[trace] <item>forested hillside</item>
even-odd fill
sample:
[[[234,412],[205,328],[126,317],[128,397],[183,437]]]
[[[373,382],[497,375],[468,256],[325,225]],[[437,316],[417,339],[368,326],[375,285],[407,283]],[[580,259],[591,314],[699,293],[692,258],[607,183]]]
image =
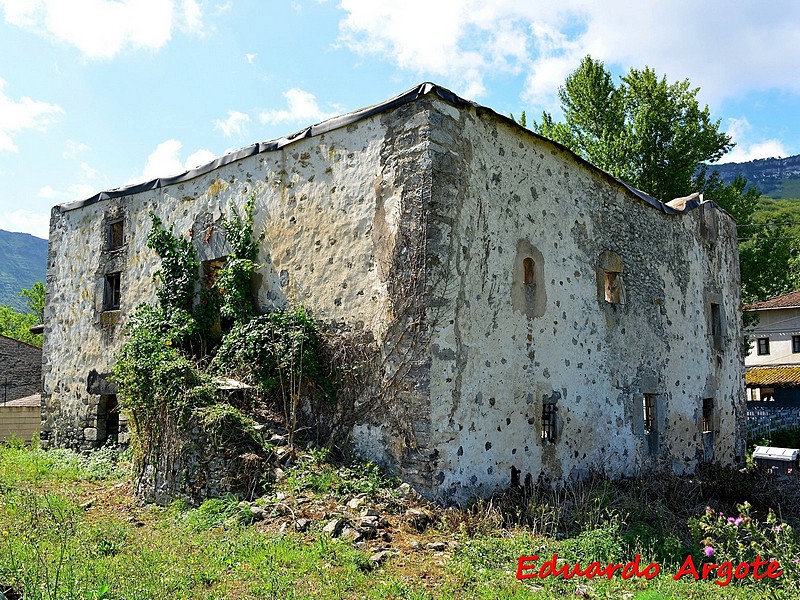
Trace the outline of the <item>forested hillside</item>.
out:
[[[45,282],[48,241],[25,233],[11,232],[0,230],[0,305],[8,305],[19,311],[28,311],[28,306],[26,300],[18,294],[24,288],[31,288],[36,281]]]

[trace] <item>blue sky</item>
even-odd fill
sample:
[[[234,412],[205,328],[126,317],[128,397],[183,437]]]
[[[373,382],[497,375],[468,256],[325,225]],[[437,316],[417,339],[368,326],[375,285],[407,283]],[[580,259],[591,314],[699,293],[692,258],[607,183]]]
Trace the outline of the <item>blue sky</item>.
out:
[[[793,0],[754,1],[616,0],[559,0],[402,0],[0,0],[0,228],[46,237],[51,206],[152,177],[172,175],[249,144],[286,135],[325,118],[385,100],[427,79],[502,113],[526,111],[530,118],[557,109],[556,90],[587,52],[618,74],[648,65],[672,81],[688,78],[738,145],[725,161],[800,154],[800,42],[800,3]]]

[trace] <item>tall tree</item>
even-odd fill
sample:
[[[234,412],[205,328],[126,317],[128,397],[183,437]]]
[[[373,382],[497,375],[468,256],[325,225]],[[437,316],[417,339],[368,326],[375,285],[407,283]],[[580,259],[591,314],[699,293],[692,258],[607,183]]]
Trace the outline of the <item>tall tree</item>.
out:
[[[720,121],[712,119],[707,106],[701,108],[696,97],[699,90],[686,80],[670,84],[648,67],[642,70],[632,69],[616,84],[602,62],[586,56],[576,70],[568,76],[558,92],[564,120],[556,123],[548,112],[543,113],[541,122],[533,124],[533,130],[564,145],[598,167],[664,201],[698,192],[713,200],[733,216],[739,226],[743,299],[747,302],[758,300],[789,291],[800,284],[800,244],[788,229],[766,228],[752,221],[761,195],[741,177],[726,185],[716,172],[709,172],[707,163],[716,161],[733,147],[730,136],[720,130]]]
[[[712,120],[707,106],[701,109],[696,98],[699,88],[692,88],[688,80],[669,84],[664,76],[659,79],[654,70],[647,67],[643,70],[631,69],[616,86],[602,62],[586,56],[576,70],[568,76],[558,93],[565,121],[556,123],[550,114],[544,112],[541,123],[534,124],[535,131],[563,144],[600,168],[665,201],[691,193],[698,164],[719,159],[733,146],[729,135],[719,131],[720,121]]]
[[[38,323],[42,323],[44,318],[45,296],[45,285],[41,282],[35,282],[33,286],[29,289],[24,289],[18,294],[26,299],[29,309],[38,319]]]

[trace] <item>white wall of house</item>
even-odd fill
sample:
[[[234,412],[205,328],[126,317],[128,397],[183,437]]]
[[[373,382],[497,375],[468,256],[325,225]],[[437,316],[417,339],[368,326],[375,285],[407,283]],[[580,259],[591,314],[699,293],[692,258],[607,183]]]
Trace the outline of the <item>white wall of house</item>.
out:
[[[746,367],[788,364],[800,364],[800,308],[762,310],[758,312],[759,320],[758,324],[746,330],[751,342],[750,350],[745,360]],[[758,340],[767,340],[767,344],[763,341]]]

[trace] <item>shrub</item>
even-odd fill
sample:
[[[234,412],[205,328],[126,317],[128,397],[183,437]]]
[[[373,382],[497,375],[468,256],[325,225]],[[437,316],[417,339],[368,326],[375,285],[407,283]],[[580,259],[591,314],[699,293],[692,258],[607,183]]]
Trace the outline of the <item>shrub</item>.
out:
[[[709,507],[699,519],[690,520],[690,526],[700,546],[699,553],[718,563],[729,561],[735,565],[744,562],[750,562],[758,558],[779,561],[785,575],[778,581],[800,589],[800,540],[792,527],[783,521],[770,509],[764,521],[760,522],[751,515],[752,507],[749,502],[737,505],[738,517],[728,516]]]

